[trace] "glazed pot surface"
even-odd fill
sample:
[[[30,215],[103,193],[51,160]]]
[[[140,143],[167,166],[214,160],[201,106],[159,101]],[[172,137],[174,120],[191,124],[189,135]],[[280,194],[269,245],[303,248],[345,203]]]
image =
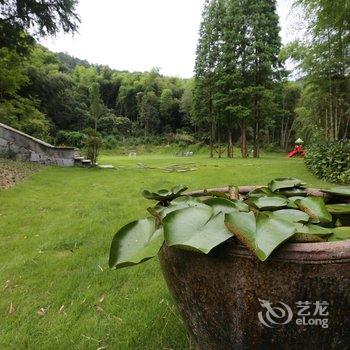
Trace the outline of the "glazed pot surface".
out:
[[[350,349],[350,320],[349,316],[350,302],[350,241],[327,243],[289,243],[280,248],[265,262],[260,262],[233,238],[206,255],[163,246],[159,254],[159,258],[165,278],[188,330],[199,350],[263,349]]]

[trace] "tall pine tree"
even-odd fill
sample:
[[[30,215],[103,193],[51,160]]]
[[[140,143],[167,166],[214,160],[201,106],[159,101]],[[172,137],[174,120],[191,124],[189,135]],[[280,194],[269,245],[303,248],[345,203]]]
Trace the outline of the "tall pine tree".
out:
[[[194,119],[197,124],[202,125],[210,125],[210,154],[212,158],[214,154],[214,146],[218,120],[218,115],[214,105],[214,96],[216,91],[217,67],[220,60],[220,49],[222,32],[221,23],[223,15],[221,6],[224,0],[206,0],[202,16],[202,21],[200,29],[200,35],[197,50],[197,54],[195,68],[194,106]]]

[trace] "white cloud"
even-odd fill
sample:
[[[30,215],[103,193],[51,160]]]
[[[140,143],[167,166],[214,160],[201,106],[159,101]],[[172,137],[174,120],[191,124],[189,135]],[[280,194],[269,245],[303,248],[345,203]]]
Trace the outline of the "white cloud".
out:
[[[97,1],[85,0],[80,0],[78,11],[82,21],[79,29],[79,33],[74,36],[61,34],[54,38],[45,39],[40,42],[53,51],[62,51],[82,59],[86,59],[92,63],[104,64],[119,70],[140,71],[148,70],[154,67],[160,67],[163,74],[185,77],[192,77],[193,71],[203,0],[101,0]],[[278,0],[279,4],[278,10],[281,17],[282,35],[284,41],[290,40],[293,36],[293,32],[290,32],[288,16],[290,7],[289,0]]]

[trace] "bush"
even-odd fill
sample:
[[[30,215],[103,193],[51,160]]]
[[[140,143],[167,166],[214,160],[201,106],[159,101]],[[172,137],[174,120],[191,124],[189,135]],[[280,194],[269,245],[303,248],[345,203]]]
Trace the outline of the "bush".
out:
[[[308,169],[318,177],[326,181],[343,184],[350,184],[350,143],[343,141],[328,141],[330,142],[316,143],[308,147],[305,162]]]
[[[62,145],[81,148],[82,147],[83,147],[86,136],[85,134],[77,131],[66,131],[62,130],[57,133],[56,138],[56,142],[58,145]]]
[[[87,158],[90,159],[93,166],[97,164],[99,153],[99,151],[102,145],[102,141],[101,134],[92,129],[88,129],[84,132],[88,135],[84,142],[85,149]]]
[[[117,137],[113,135],[107,135],[103,140],[103,148],[109,150],[117,148],[117,147],[120,142],[120,138]]]

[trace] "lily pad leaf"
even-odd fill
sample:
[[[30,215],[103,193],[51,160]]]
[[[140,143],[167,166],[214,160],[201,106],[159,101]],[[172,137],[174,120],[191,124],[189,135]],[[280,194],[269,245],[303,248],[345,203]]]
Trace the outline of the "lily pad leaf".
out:
[[[302,196],[293,196],[288,198],[290,202],[291,202],[295,203],[296,201],[304,198],[303,196]]]
[[[350,214],[350,203],[345,203],[343,204],[330,204],[326,205],[327,210],[332,214],[336,214],[341,215]]]
[[[159,205],[153,208],[148,208],[148,211],[154,216],[160,220],[162,220],[167,215],[172,212],[178,210],[191,207],[201,207],[206,206],[200,199],[186,196],[181,197],[177,198],[176,199],[172,201],[170,205],[166,207],[161,205]]]
[[[283,210],[278,210],[271,213],[271,215],[272,215],[278,218],[283,219],[289,222],[308,222],[310,218],[308,214],[302,211],[293,209],[281,209]]]
[[[237,200],[233,201],[228,199],[220,198],[210,198],[208,199],[203,202],[213,208],[214,214],[221,212],[225,214],[234,211],[249,211],[249,206],[245,203],[243,201],[239,201]]]
[[[256,235],[256,220],[255,216],[253,212],[233,212],[225,215],[225,223],[227,227],[230,231],[232,233],[238,238],[240,242],[244,245],[250,250],[255,253],[256,249],[256,243],[255,245]]]
[[[156,226],[155,218],[147,218],[145,219],[132,222],[121,228],[116,234],[113,239],[110,251],[109,264],[110,268],[120,268],[135,265],[143,262],[157,255],[164,241],[163,228],[157,229]]]
[[[280,190],[276,193],[279,193],[287,197],[293,197],[297,196],[302,197],[306,197],[307,195],[307,191],[303,189],[297,188],[292,188],[290,189],[286,189]]]
[[[297,204],[300,210],[304,211],[306,213],[310,216],[311,220],[311,222],[316,223],[328,223],[332,222],[332,216],[328,211],[325,204],[324,199],[320,197],[305,197],[307,198],[300,199],[295,201],[295,204]]]
[[[219,213],[215,215],[211,207],[206,205],[206,206],[186,208],[174,211],[169,214],[164,218],[163,223],[165,240],[167,245],[208,254],[213,248],[232,237],[232,234],[229,232],[224,223],[224,213]]]
[[[238,210],[242,212],[249,212],[249,207],[245,202],[241,200],[235,200],[237,199],[231,201],[235,204],[235,205]]]
[[[276,248],[295,234],[296,229],[294,224],[282,219],[270,217],[261,213],[257,216],[257,232],[256,236],[257,256],[261,261],[265,261]]]
[[[294,235],[296,229],[294,224],[284,220],[264,214],[259,214],[256,220],[253,213],[236,212],[236,213],[225,214],[225,222],[230,231],[249,249],[262,261],[265,261],[272,252],[281,244],[292,236]]]
[[[156,192],[151,192],[145,189],[142,193],[143,197],[150,200],[155,200],[160,202],[164,202],[166,201],[168,202],[182,195],[180,194],[182,193],[188,189],[187,187],[183,185],[178,185],[180,186],[173,187],[171,190],[163,189]]]
[[[321,236],[325,236],[329,235],[333,233],[333,228],[327,228],[317,225],[311,224],[307,224],[297,223],[296,226],[296,233],[305,234],[309,234]]]
[[[269,189],[274,192],[278,190],[284,189],[288,189],[296,187],[300,187],[305,185],[307,184],[298,179],[294,178],[278,178],[273,180],[268,184]]]
[[[259,187],[248,193],[248,198],[257,198],[269,196],[276,196],[276,194],[267,187]]]
[[[260,197],[258,198],[254,197],[249,199],[248,202],[254,206],[258,209],[263,210],[274,210],[283,208],[287,206],[288,202],[287,198],[285,197],[279,197],[275,196],[277,197]]]
[[[340,227],[333,229],[333,235],[329,237],[328,241],[339,241],[346,240],[350,239],[350,227],[348,226],[343,226],[345,227]]]
[[[343,186],[339,187],[335,187],[330,189],[324,190],[321,191],[329,194],[341,196],[346,197],[350,197],[350,186]]]

